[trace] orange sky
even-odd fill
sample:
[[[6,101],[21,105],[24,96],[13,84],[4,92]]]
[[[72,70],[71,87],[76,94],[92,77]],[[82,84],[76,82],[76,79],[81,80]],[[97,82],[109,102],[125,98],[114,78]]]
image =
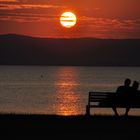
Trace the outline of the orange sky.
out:
[[[12,33],[21,34],[40,37],[51,37],[55,38],[64,37],[85,37],[108,38],[140,38],[140,0],[0,0],[0,34]],[[78,18],[77,24],[73,28],[67,29],[61,26],[59,20],[60,15],[66,11],[71,11],[75,13]]]

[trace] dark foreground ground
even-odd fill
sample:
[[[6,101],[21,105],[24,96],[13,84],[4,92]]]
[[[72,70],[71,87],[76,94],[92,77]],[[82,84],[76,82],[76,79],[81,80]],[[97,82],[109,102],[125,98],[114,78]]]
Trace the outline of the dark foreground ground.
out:
[[[43,115],[18,115],[8,114],[10,115],[1,114],[0,117],[0,138],[5,139],[37,139],[43,140],[46,139],[52,140],[50,139],[79,139],[79,140],[83,139],[88,140],[86,139],[101,140],[117,140],[140,139],[140,117],[136,117],[132,116],[126,117],[120,116],[122,117],[106,116],[67,116]]]

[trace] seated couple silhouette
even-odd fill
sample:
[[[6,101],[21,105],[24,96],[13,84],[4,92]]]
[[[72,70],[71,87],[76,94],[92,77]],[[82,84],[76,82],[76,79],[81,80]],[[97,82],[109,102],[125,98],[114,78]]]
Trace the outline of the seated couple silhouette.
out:
[[[131,81],[129,78],[125,79],[124,84],[124,85],[118,87],[116,91],[116,95],[113,101],[113,111],[114,111],[116,116],[118,116],[117,107],[117,105],[122,105],[126,108],[125,115],[126,116],[127,116],[132,104],[136,101],[135,98],[136,100],[139,95],[140,97],[140,91],[138,90],[139,84],[139,82],[135,81],[133,83],[131,87],[130,84],[131,86]]]

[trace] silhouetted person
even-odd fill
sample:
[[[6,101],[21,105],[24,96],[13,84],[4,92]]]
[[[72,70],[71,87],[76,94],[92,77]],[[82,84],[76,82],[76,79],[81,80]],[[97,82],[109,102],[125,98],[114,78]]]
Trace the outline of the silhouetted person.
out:
[[[139,93],[139,89],[138,91],[139,86],[139,82],[135,81],[134,81],[132,86],[132,90],[134,90],[135,94]]]
[[[122,105],[126,107],[126,110],[125,115],[128,115],[128,113],[130,109],[130,107],[128,101],[129,98],[131,93],[132,93],[132,87],[130,87],[131,81],[129,78],[125,79],[124,84],[124,85],[118,87],[116,91],[116,96],[114,102],[115,106],[114,104],[113,109],[115,113],[115,115],[119,116],[118,115],[116,108],[117,104],[120,105]]]
[[[140,91],[138,90],[139,86],[139,82],[135,81],[134,80],[132,87],[133,96],[131,97],[130,98],[131,103],[134,104],[135,104],[135,101],[137,103],[139,99],[140,95]]]

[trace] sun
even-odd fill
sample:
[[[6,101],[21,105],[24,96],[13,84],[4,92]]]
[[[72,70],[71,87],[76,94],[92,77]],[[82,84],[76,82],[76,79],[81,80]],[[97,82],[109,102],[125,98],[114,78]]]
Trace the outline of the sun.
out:
[[[75,14],[71,12],[64,12],[61,16],[60,18],[60,22],[63,27],[70,28],[74,26],[75,26],[77,19]]]

